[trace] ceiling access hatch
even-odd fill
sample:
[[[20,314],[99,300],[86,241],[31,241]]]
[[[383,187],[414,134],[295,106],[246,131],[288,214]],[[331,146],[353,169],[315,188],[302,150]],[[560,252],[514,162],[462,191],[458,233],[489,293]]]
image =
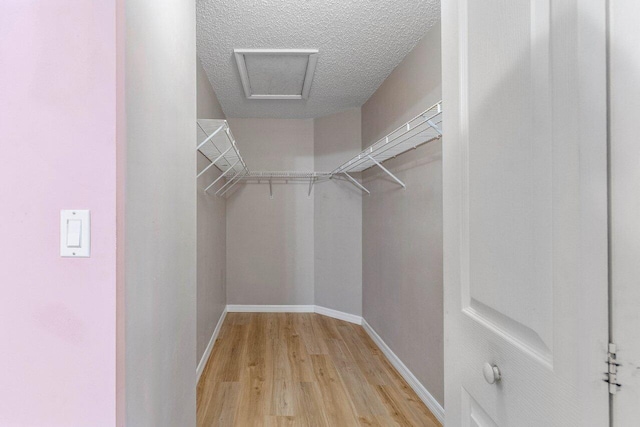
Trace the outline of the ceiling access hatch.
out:
[[[234,49],[235,56],[246,99],[272,99],[299,100],[308,98],[318,57],[318,49]]]

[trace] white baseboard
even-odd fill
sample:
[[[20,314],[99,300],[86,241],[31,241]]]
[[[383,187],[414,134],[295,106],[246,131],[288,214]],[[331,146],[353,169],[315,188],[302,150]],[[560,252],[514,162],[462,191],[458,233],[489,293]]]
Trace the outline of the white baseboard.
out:
[[[198,383],[206,365],[208,361],[224,321],[227,313],[227,308],[225,307],[220,317],[205,351],[197,367],[197,377],[196,384]]]
[[[361,325],[362,321],[362,317],[344,312],[339,311],[320,306],[315,306],[314,312],[318,314],[324,315],[330,317],[345,321],[359,325]]]
[[[352,323],[360,325],[362,320],[360,316],[355,315],[319,306],[309,305],[227,305],[227,312],[250,312],[283,313],[316,313]]]
[[[314,305],[227,305],[227,312],[254,312],[277,313],[314,313]]]
[[[440,422],[444,424],[445,413],[444,409],[396,355],[368,323],[362,318],[362,326],[368,334],[396,369]]]

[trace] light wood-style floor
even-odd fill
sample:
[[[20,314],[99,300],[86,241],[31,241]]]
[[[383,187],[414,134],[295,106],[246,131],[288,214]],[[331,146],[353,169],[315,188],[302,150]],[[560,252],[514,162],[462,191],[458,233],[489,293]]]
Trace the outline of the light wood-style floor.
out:
[[[361,326],[312,313],[229,313],[198,385],[197,402],[198,426],[336,426],[441,426],[437,420],[390,364]]]

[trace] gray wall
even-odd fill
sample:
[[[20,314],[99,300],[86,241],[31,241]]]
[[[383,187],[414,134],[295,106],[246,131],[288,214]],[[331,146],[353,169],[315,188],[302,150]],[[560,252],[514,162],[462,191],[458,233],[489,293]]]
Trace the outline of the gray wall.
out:
[[[196,198],[194,180],[196,157],[194,152],[196,105],[195,1],[165,1],[161,7],[149,0],[129,0],[124,2],[125,48],[126,162],[124,214],[125,288],[125,371],[126,424],[130,426],[195,426],[196,334]]]
[[[197,361],[201,360],[203,355],[226,305],[226,203],[224,198],[217,197],[213,194],[223,185],[223,180],[210,189],[208,194],[204,192],[205,188],[222,174],[217,168],[213,167],[198,179],[197,186],[197,355]],[[225,119],[225,114],[198,58],[197,63],[197,117],[204,119]],[[198,171],[202,170],[211,163],[202,155],[197,153]]]
[[[227,201],[227,295],[229,304],[298,304],[311,305],[314,300],[314,198],[307,196],[308,184],[278,185],[274,183],[274,199],[270,200],[268,185],[237,185]],[[314,166],[313,120],[259,119],[229,119],[230,126],[239,146],[242,155],[250,169],[258,171],[271,170],[312,171]]]
[[[214,90],[210,82],[199,58],[196,60],[197,80],[197,117],[207,119],[222,119],[226,118],[225,114]]]
[[[315,208],[314,213],[314,227],[315,251],[314,255],[315,289],[315,304],[336,310],[357,315],[362,315],[362,193],[349,182],[341,179],[334,179],[327,182],[320,183],[314,187]],[[316,119],[314,123],[314,155],[316,171],[330,171],[340,164],[361,152],[361,113],[359,108]]]
[[[406,191],[375,169],[364,172],[364,182],[372,196],[363,196],[363,313],[366,320],[440,403],[444,403],[443,366],[443,329],[442,214],[441,141],[434,141],[384,164],[406,184]],[[363,147],[367,146],[441,99],[440,25],[436,24],[362,107],[362,125]]]

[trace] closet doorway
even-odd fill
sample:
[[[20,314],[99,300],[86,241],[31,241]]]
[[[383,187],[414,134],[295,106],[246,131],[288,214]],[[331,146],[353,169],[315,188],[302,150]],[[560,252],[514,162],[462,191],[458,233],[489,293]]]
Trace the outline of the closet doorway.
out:
[[[197,9],[198,69],[197,171],[198,235],[197,417],[199,425],[369,425],[438,426],[444,422],[442,174],[443,119],[439,1],[414,0],[368,4],[343,2],[324,7],[290,0],[285,14],[270,2],[200,0]],[[301,31],[290,23],[293,16],[300,22],[323,22]]]

